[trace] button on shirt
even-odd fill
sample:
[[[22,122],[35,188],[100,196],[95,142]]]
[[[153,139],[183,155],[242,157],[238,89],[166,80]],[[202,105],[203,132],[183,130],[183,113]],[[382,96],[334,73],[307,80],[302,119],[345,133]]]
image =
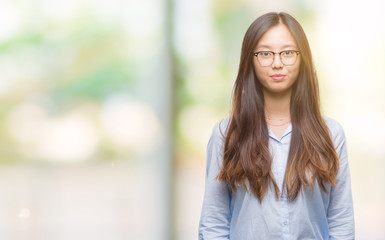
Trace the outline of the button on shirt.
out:
[[[315,239],[320,240],[331,239],[335,240],[340,239],[346,240],[354,239],[354,223],[353,208],[347,152],[344,132],[340,124],[329,118],[323,117],[328,127],[340,161],[340,168],[337,178],[335,187],[325,183],[327,193],[323,192],[316,181],[312,189],[303,188],[294,201],[289,202],[282,188],[290,146],[291,134],[291,124],[280,139],[276,138],[269,128],[269,149],[273,157],[272,170],[276,181],[282,195],[276,200],[274,191],[271,187],[260,203],[251,191],[247,192],[243,187],[237,187],[236,193],[232,193],[227,184],[215,180],[222,166],[224,138],[221,133],[225,133],[229,120],[227,119],[217,124],[214,128],[207,149],[206,181],[204,198],[199,227],[199,240],[221,239],[242,240],[296,240]]]

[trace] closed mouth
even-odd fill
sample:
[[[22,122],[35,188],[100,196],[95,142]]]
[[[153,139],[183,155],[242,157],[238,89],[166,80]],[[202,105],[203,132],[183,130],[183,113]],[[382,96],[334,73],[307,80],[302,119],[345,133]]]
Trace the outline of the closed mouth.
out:
[[[281,74],[273,74],[275,75],[271,75],[271,78],[276,81],[280,81],[284,79],[285,77],[285,75]]]

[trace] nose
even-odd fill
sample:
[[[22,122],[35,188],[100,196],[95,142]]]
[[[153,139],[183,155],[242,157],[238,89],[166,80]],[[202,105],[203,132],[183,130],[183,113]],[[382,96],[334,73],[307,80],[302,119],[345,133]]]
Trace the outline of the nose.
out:
[[[283,66],[283,64],[280,58],[280,55],[279,54],[275,54],[273,58],[272,68],[282,68]]]

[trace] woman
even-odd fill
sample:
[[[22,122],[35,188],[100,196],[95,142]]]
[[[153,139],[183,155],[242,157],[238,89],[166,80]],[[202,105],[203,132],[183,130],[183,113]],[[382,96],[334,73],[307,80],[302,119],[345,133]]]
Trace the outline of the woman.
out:
[[[268,13],[255,20],[248,29],[243,40],[239,71],[234,87],[232,112],[230,117],[215,126],[208,145],[207,157],[206,185],[199,229],[199,239],[265,240],[278,239],[354,239],[354,222],[349,170],[344,132],[341,126],[335,121],[321,115],[320,109],[318,84],[309,45],[305,34],[299,23],[291,16],[286,13]]]

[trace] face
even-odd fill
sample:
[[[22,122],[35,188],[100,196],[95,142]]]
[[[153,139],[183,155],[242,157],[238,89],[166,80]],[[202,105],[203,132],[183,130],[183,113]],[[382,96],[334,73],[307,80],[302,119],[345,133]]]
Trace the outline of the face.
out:
[[[300,55],[297,56],[293,65],[286,65],[282,63],[279,54],[275,54],[272,64],[268,66],[265,66],[266,64],[261,65],[256,56],[253,58],[253,62],[256,74],[259,81],[262,85],[265,94],[274,94],[291,93],[291,89],[298,77],[300,65]],[[258,42],[254,52],[267,51],[280,52],[286,50],[299,50],[293,37],[287,27],[282,23],[271,28],[266,32],[262,36]]]

